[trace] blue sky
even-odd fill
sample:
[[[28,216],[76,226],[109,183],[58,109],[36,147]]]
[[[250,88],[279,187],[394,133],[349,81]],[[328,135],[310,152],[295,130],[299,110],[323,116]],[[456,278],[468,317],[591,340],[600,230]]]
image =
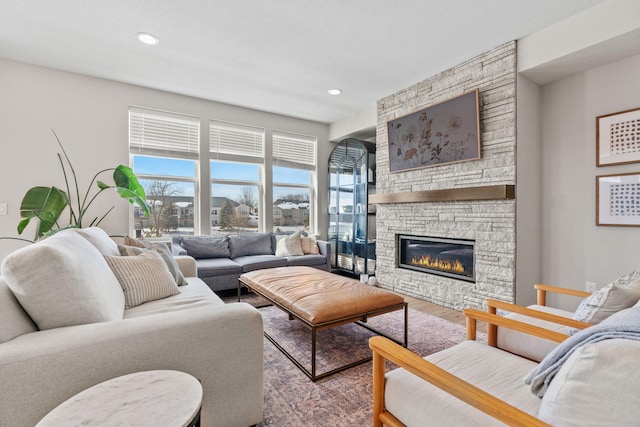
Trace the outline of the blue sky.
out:
[[[139,174],[149,174],[179,177],[196,177],[196,161],[142,156],[134,156],[134,173]],[[259,165],[211,161],[211,174],[213,179],[230,179],[252,181],[259,181]],[[300,170],[274,166],[273,171],[273,181],[279,183],[308,184],[310,177],[310,171]],[[238,193],[243,186],[234,186],[213,184],[213,196],[227,197],[234,200],[238,197]],[[181,182],[176,185],[181,191],[180,195],[189,196],[194,196],[194,184]],[[278,198],[285,194],[298,193],[307,191],[296,189],[277,187],[274,191],[274,199]]]

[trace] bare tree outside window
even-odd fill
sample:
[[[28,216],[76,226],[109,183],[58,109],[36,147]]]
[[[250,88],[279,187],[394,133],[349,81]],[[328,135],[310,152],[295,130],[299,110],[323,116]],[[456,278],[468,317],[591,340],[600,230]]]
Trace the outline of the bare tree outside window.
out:
[[[177,207],[172,199],[182,193],[176,182],[165,181],[161,180],[156,180],[148,183],[145,187],[147,200],[151,207],[151,220],[149,224],[149,231],[145,233],[146,237],[161,237],[164,232],[168,232],[172,229],[178,229]]]
[[[240,194],[236,200],[239,204],[243,204],[249,207],[251,210],[253,212],[257,204],[257,199],[255,193],[254,187],[249,186],[245,186],[241,188]]]

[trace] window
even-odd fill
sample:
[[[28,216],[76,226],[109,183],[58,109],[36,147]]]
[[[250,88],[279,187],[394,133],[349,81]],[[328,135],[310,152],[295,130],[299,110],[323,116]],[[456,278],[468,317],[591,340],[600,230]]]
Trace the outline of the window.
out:
[[[210,125],[210,159],[211,181],[211,205],[215,212],[211,217],[212,233],[222,232],[226,233],[260,231],[260,224],[258,214],[261,210],[259,205],[261,198],[261,169],[264,164],[264,129],[240,124],[211,120]]]
[[[310,230],[312,218],[311,213],[314,212],[316,188],[315,183],[316,153],[317,137],[274,131],[272,136],[273,144],[273,231],[290,231],[302,229]]]
[[[199,148],[199,119],[195,117],[135,107],[129,107],[129,144],[132,167],[144,187],[152,212],[149,218],[144,217],[138,209],[134,209],[134,221],[133,228],[136,236],[143,236],[149,238],[159,238],[174,234],[193,234],[197,223],[197,209],[195,205],[197,188],[197,178],[196,174]]]

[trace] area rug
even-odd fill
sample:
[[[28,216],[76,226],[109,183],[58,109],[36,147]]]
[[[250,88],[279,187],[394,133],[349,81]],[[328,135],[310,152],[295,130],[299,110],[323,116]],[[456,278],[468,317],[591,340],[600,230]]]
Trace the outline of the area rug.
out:
[[[289,427],[330,426],[369,426],[372,422],[372,386],[371,361],[320,380],[314,383],[271,343],[265,339],[264,350],[265,370],[264,374],[265,392],[264,420],[257,426],[285,426]],[[318,332],[317,368],[319,373],[370,354],[367,340],[374,333],[353,324]],[[465,327],[409,308],[409,349],[423,356],[442,350],[463,341],[466,337]],[[310,350],[311,332],[298,321],[288,319],[288,315],[274,306],[267,306],[259,309],[263,316],[265,330],[306,366],[310,368]],[[402,310],[369,319],[369,325],[382,329],[395,338],[402,339]],[[480,339],[486,339],[485,335],[479,334]]]

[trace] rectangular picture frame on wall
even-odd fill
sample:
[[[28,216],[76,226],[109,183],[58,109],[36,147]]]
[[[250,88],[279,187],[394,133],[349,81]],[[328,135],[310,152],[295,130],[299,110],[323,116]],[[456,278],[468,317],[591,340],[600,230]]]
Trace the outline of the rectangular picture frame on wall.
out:
[[[597,142],[596,153],[596,166],[605,166],[627,164],[640,162],[640,108],[633,109],[604,115],[596,117],[596,138]]]
[[[640,172],[617,174],[596,176],[596,226],[622,226],[633,227],[640,226]]]
[[[418,110],[403,116],[387,122],[387,130],[390,172],[397,172],[480,159],[481,155],[480,138],[479,89],[474,89],[451,99]]]

